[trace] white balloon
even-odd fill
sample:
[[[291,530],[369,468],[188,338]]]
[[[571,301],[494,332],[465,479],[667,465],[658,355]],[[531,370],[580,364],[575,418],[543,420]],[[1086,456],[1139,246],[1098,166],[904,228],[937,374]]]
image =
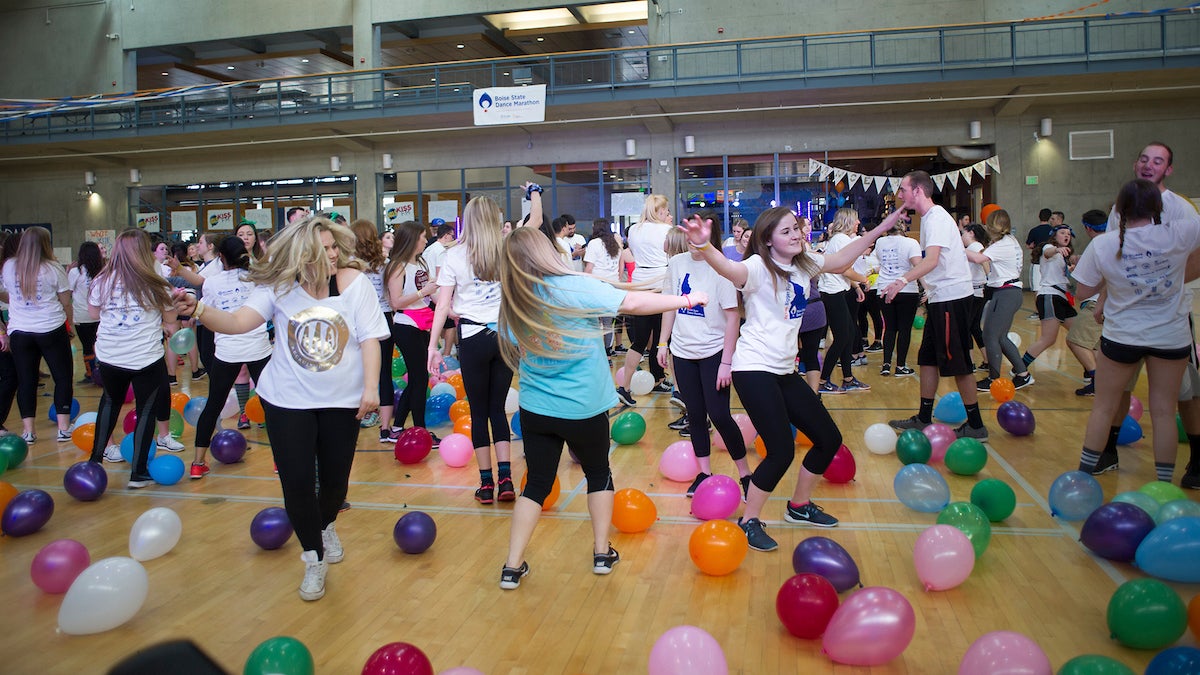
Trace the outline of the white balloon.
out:
[[[162,556],[171,551],[181,538],[182,524],[177,513],[170,508],[159,507],[148,510],[137,518],[130,532],[129,547],[131,556],[137,561],[148,561]]]
[[[506,396],[504,408],[506,414],[511,415],[517,412],[519,408],[519,393],[517,389],[510,387]]]
[[[655,384],[654,377],[647,371],[639,370],[633,373],[630,383],[630,389],[633,395],[644,395],[649,393],[653,388]]]
[[[235,390],[230,390],[225,403],[220,413],[220,418],[224,419],[232,416],[238,413],[240,409],[239,403],[237,399]]]
[[[1020,335],[1015,332],[1009,332],[1006,337],[1013,343],[1015,347],[1020,348],[1021,343],[1021,339]]]
[[[882,455],[889,454],[895,451],[897,440],[897,436],[894,430],[886,424],[882,423],[877,423],[869,426],[864,433],[864,442],[870,452],[874,454]]]
[[[138,561],[125,557],[114,557],[101,560],[86,568],[73,582],[65,595],[59,611],[58,624],[61,631],[68,634],[77,635],[100,633],[120,626],[136,615],[144,603],[148,594],[148,576],[146,570]]]

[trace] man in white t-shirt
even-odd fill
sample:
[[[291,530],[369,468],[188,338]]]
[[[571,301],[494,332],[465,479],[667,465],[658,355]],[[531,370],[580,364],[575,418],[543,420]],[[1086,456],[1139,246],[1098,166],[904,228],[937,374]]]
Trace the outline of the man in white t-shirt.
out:
[[[440,271],[447,249],[453,246],[456,240],[454,225],[448,224],[443,221],[437,227],[435,240],[426,247],[422,255],[427,267],[432,274],[432,279],[436,280]],[[454,319],[449,317],[443,327],[442,337],[443,342],[442,351],[443,356],[449,356],[456,340]]]
[[[888,422],[895,429],[922,429],[932,423],[932,412],[940,376],[953,377],[966,409],[967,420],[955,430],[957,436],[986,441],[989,437],[979,411],[971,350],[970,322],[971,316],[972,277],[956,221],[945,209],[932,201],[935,185],[927,172],[915,171],[904,176],[896,192],[897,210],[886,219],[889,229],[904,217],[907,210],[912,210],[921,216],[920,239],[924,255],[920,263],[891,283],[881,292],[888,303],[910,282],[921,278],[928,294],[927,318],[917,359],[920,376],[920,407],[918,413],[910,418]]]
[[[572,260],[571,265],[574,270],[578,272],[583,272],[583,257],[587,241],[584,237],[576,232],[576,222],[574,217],[570,214],[563,214],[561,217],[564,222],[564,234],[563,238],[564,242],[568,244]]]

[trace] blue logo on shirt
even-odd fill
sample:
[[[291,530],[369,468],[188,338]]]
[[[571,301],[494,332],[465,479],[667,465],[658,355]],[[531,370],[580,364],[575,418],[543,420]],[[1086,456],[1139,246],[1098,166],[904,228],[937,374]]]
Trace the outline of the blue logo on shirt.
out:
[[[791,288],[790,292],[792,296],[789,304],[788,313],[788,318],[793,320],[802,318],[807,305],[807,300],[804,289],[798,284],[789,280],[789,284]]]
[[[704,306],[700,305],[690,308],[680,308],[677,312],[681,315],[705,317]],[[685,295],[690,294],[693,290],[690,284],[690,273],[685,273],[680,289],[680,294]]]

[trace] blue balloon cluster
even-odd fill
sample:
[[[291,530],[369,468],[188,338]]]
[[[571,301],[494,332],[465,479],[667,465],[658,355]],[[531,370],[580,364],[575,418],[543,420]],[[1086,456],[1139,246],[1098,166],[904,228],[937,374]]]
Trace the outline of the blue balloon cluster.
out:
[[[449,422],[449,411],[450,407],[456,400],[453,394],[440,393],[435,395],[431,395],[426,404],[426,427],[438,426]]]

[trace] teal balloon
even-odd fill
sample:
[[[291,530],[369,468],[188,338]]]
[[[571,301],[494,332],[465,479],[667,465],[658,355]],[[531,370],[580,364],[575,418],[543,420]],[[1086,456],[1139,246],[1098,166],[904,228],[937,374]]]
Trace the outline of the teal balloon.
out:
[[[987,478],[977,483],[970,493],[970,502],[982,510],[991,522],[999,522],[1004,520],[1014,512],[1016,504],[1016,498],[1014,490],[1004,481],[994,478]]]
[[[28,445],[20,435],[14,434],[0,437],[0,453],[7,469],[13,469],[18,468],[28,455]]]
[[[7,470],[8,466],[8,459],[7,455],[0,454],[0,476]]]
[[[184,462],[179,457],[172,455],[163,455],[156,458],[147,465],[151,476],[157,483],[167,486],[176,484],[183,477],[185,470]]]
[[[430,391],[430,400],[439,396],[450,396],[452,404],[456,399],[456,392],[453,386],[445,382],[440,382],[432,387]]]
[[[940,399],[934,409],[933,416],[939,420],[949,425],[956,425],[961,424],[967,420],[967,415],[963,401],[960,393],[956,391],[946,394]]]
[[[1107,656],[1088,654],[1070,659],[1057,671],[1057,675],[1136,675],[1134,671],[1120,662]]]
[[[191,349],[195,347],[196,339],[194,331],[189,328],[182,328],[170,337],[168,345],[171,351],[179,355],[187,354]]]
[[[894,490],[898,499],[906,506],[921,513],[939,513],[950,503],[950,489],[944,477],[935,469],[924,463],[914,463],[902,467],[894,479]]]
[[[977,474],[985,467],[988,457],[987,450],[981,442],[972,438],[960,438],[951,443],[947,450],[944,460],[946,467],[952,472],[958,475],[971,476]]]
[[[1112,501],[1128,503],[1139,507],[1154,519],[1157,513],[1160,508],[1160,504],[1152,497],[1140,491],[1129,491],[1120,493],[1113,497]]]
[[[1157,526],[1142,541],[1135,554],[1135,565],[1150,576],[1182,583],[1200,583],[1200,517],[1180,517]]]
[[[256,647],[249,656],[243,671],[243,675],[314,675],[315,669],[314,660],[311,653],[305,645],[295,638],[283,636],[268,639]]]
[[[896,442],[896,451],[898,459],[904,464],[927,464],[932,456],[932,444],[928,437],[918,429],[908,429],[901,433]]]
[[[207,397],[199,396],[191,398],[185,405],[183,415],[187,423],[196,426],[199,418],[203,411],[207,402]]]
[[[1053,483],[1049,491],[1048,500],[1052,515],[1067,521],[1077,521],[1086,519],[1094,510],[1103,504],[1103,491],[1097,480],[1089,474],[1079,471],[1069,471],[1059,476]]]
[[[1107,623],[1111,636],[1122,644],[1135,649],[1157,650],[1172,644],[1182,636],[1187,627],[1187,610],[1182,600],[1174,589],[1155,579],[1135,579],[1122,584],[1113,594],[1107,606]]]
[[[1160,525],[1178,518],[1189,517],[1200,517],[1200,502],[1192,501],[1188,499],[1181,499],[1168,502],[1160,507],[1158,511],[1153,517],[1156,524]]]
[[[122,439],[119,448],[122,458],[127,462],[132,463],[134,459],[134,433],[129,433]],[[151,442],[149,453],[147,461],[151,462],[155,459],[157,452],[157,443]]]
[[[950,525],[962,531],[971,542],[977,561],[990,544],[991,528],[987,515],[976,505],[965,502],[953,502],[940,512],[936,524]]]
[[[613,422],[611,432],[611,439],[619,445],[628,445],[636,443],[644,436],[646,429],[646,422],[640,414],[632,411],[628,411],[619,415]]]

